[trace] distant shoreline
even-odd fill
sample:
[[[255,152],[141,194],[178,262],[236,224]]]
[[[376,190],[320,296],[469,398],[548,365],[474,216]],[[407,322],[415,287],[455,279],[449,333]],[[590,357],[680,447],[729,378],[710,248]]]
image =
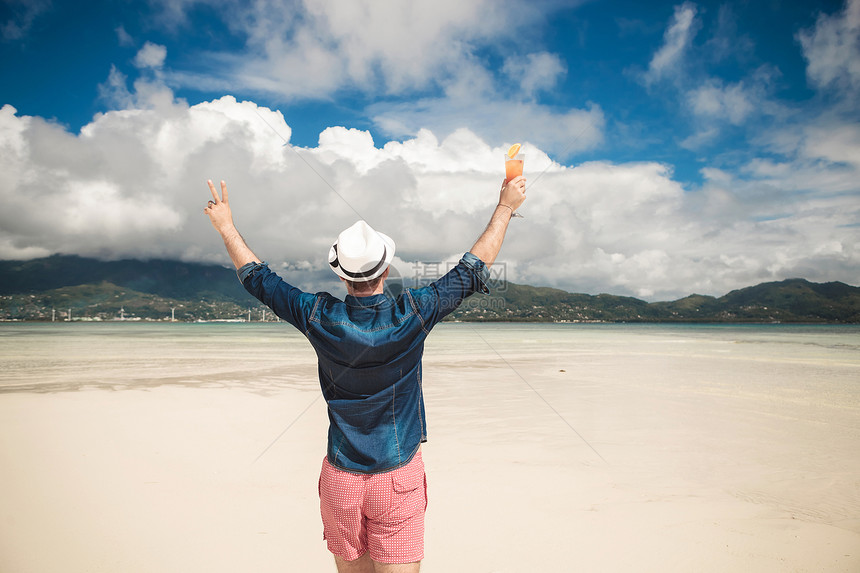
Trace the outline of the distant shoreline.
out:
[[[77,257],[56,257],[31,261],[0,261],[0,320],[55,321],[169,321],[264,321],[274,318],[271,310],[249,295],[237,280],[234,271],[219,266],[169,261],[125,261],[105,262]],[[538,287],[503,281],[491,283],[492,294],[469,297],[446,319],[467,322],[608,323],[804,323],[847,324],[860,323],[860,288],[840,282],[814,283],[800,277],[738,289],[719,297],[695,294],[673,301],[648,302],[630,296],[574,293],[551,287]],[[394,281],[391,285],[393,296],[404,286]]]
[[[503,320],[444,320],[439,324],[448,325],[456,324],[469,325],[483,324],[496,325],[510,324],[515,325],[573,325],[577,326],[600,325],[651,325],[750,326],[860,326],[860,322],[792,321],[705,321],[683,320],[663,320],[575,321]],[[0,324],[89,324],[109,324],[113,325],[124,324],[164,325],[223,324],[231,325],[242,324],[256,325],[263,324],[289,324],[282,320],[250,321],[239,319],[187,320],[132,319],[118,320],[89,319],[85,318],[68,320],[12,319],[0,318]]]

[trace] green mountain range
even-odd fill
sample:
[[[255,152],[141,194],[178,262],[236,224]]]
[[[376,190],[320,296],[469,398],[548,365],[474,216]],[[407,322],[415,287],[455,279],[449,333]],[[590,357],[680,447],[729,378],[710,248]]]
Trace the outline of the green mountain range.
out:
[[[127,260],[108,262],[74,256],[57,256],[27,261],[0,261],[0,320],[170,320],[187,321],[210,320],[274,320],[272,314],[240,286],[233,270],[219,266],[160,260],[143,261]],[[635,298],[604,294],[594,295],[571,293],[558,289],[506,283],[497,284],[491,295],[476,295],[467,300],[448,320],[479,321],[580,322],[761,322],[860,323],[860,288],[839,282],[813,283],[803,279],[791,279],[766,283],[733,291],[719,298],[694,294],[676,301],[650,303]]]

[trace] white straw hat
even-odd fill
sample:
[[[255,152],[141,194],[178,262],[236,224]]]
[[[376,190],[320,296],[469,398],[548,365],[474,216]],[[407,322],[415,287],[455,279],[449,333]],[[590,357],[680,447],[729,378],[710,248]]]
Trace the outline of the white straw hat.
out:
[[[338,276],[351,281],[364,282],[372,280],[382,275],[393,258],[395,250],[395,242],[389,237],[372,229],[365,221],[360,220],[341,233],[329,251],[329,263],[332,269]]]

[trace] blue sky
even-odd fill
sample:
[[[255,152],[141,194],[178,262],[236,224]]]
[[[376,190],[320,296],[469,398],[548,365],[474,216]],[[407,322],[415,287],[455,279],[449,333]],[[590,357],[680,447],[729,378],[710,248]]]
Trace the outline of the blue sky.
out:
[[[860,1],[826,2],[439,1],[432,3],[172,0],[71,2],[11,0],[0,7],[0,143],[5,215],[0,215],[0,258],[23,258],[64,252],[101,257],[164,257],[212,262],[226,259],[197,215],[202,180],[223,178],[238,188],[233,199],[238,225],[254,248],[306,288],[328,286],[323,247],[358,214],[398,241],[398,269],[407,278],[423,263],[450,260],[469,247],[490,213],[499,176],[500,152],[516,140],[525,144],[529,198],[502,254],[508,279],[581,292],[608,292],[663,300],[695,292],[718,295],[757,282],[793,277],[859,283],[858,226],[860,150]],[[51,219],[44,214],[45,200],[63,206]],[[158,181],[156,191],[142,181]]]

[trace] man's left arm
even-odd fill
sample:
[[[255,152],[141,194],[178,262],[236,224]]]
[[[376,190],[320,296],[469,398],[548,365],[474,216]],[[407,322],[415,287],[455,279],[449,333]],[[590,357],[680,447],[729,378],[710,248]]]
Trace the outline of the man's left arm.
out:
[[[408,289],[407,294],[416,306],[416,310],[421,316],[426,327],[432,327],[453,311],[467,298],[471,295],[478,292],[485,294],[489,293],[488,283],[490,276],[489,268],[476,256],[470,252],[466,252],[458,264],[444,275],[427,286],[417,289]]]
[[[252,252],[235,226],[229,204],[227,188],[225,181],[221,180],[221,196],[220,198],[212,181],[208,180],[207,182],[213,197],[204,211],[209,217],[214,228],[221,236],[227,251],[236,269],[240,268],[249,263],[259,263],[260,259]]]

